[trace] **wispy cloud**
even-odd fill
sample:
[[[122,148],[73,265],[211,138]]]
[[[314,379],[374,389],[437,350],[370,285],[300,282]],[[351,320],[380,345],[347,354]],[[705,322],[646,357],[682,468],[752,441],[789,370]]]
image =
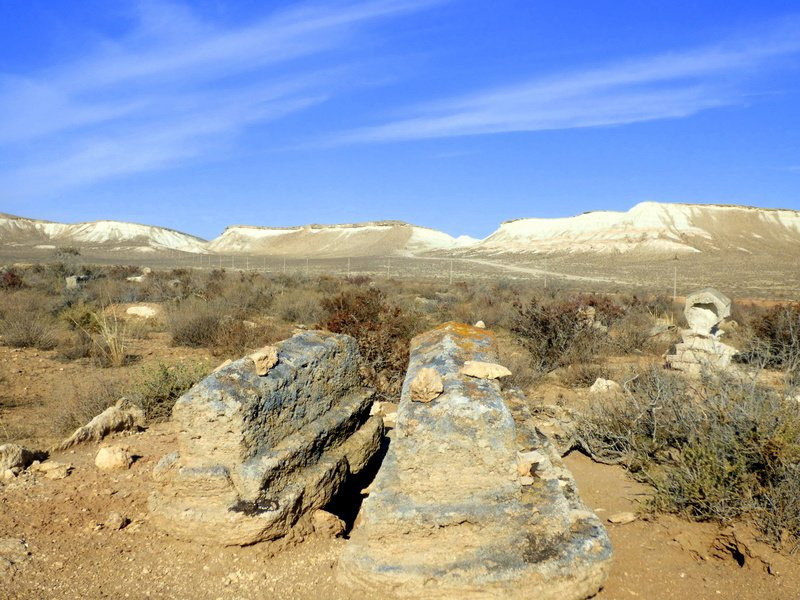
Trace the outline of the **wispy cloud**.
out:
[[[203,20],[184,5],[153,0],[139,0],[132,29],[122,38],[102,40],[89,56],[23,77],[0,73],[0,153],[13,158],[0,175],[4,188],[31,194],[149,170],[203,157],[224,145],[247,126],[277,119],[324,101],[340,85],[341,69],[335,65],[328,70],[295,65],[305,57],[337,52],[370,22],[429,7],[438,0],[372,0],[365,2],[344,1],[299,5],[247,25],[225,27]]]
[[[512,85],[484,90],[407,109],[405,117],[339,134],[326,142],[333,144],[412,140],[501,133],[607,126],[690,116],[702,111],[741,102],[747,91],[741,84],[746,77],[780,58],[800,52],[800,29],[792,21],[769,37],[736,44],[727,44],[622,61],[607,66],[536,78]]]

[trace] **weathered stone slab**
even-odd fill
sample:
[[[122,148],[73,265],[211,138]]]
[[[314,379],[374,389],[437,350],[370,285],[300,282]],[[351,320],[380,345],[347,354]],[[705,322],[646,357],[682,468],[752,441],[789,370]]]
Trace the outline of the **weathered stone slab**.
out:
[[[364,597],[463,598],[525,598],[570,600],[588,597],[598,590],[609,573],[611,544],[598,518],[579,499],[573,479],[550,444],[525,415],[524,398],[502,393],[498,380],[475,378],[459,373],[466,360],[497,362],[494,336],[487,331],[450,322],[412,340],[410,363],[397,413],[396,433],[339,563],[338,578]],[[441,375],[444,391],[429,403],[412,402],[411,383],[423,368],[433,368]]]
[[[150,511],[157,525],[179,537],[213,543],[241,545],[283,537],[302,518],[328,502],[351,473],[359,473],[379,448],[382,432],[381,418],[368,416],[374,393],[360,384],[358,344],[349,336],[306,331],[276,345],[277,362],[261,377],[256,363],[249,356],[226,365],[206,378],[177,401],[172,414],[178,430],[178,451],[164,457],[153,471],[157,486],[150,499]]]

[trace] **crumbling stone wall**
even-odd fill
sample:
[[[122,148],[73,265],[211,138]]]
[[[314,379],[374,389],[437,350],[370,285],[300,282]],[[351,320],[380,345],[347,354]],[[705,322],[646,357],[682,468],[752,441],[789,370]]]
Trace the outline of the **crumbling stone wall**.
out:
[[[284,537],[304,516],[328,503],[348,476],[360,472],[381,445],[382,425],[379,417],[368,417],[374,392],[363,387],[359,373],[360,360],[356,341],[348,336],[318,332],[303,332],[277,345],[277,361],[262,377],[251,357],[240,359],[210,375],[177,401],[172,414],[177,431],[178,451],[165,456],[153,471],[156,488],[149,500],[152,519],[158,526],[179,537],[211,543],[242,545]]]
[[[535,428],[520,393],[503,392],[498,378],[508,373],[496,363],[496,341],[490,332],[465,325],[449,322],[412,340],[409,370],[404,383],[394,437],[339,563],[338,578],[364,597],[464,598],[491,597],[553,599],[566,600],[584,598],[596,593],[608,575],[612,547],[598,517],[580,501],[574,481],[545,437]]]

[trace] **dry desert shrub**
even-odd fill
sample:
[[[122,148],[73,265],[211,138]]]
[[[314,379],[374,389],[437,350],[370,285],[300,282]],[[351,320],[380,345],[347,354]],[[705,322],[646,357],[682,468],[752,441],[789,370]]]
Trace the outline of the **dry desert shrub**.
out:
[[[193,347],[209,347],[213,346],[222,321],[219,307],[202,300],[194,298],[177,303],[171,307],[167,314],[167,329],[170,334],[173,345]]]
[[[559,372],[559,378],[563,384],[569,387],[588,387],[595,383],[598,378],[610,379],[610,372],[608,368],[600,364],[588,363],[570,365]]]
[[[794,387],[800,386],[800,303],[777,305],[753,317],[748,324],[751,336],[739,357],[740,361],[759,365],[764,367],[780,369],[786,372],[788,382]]]
[[[50,304],[47,298],[33,290],[24,290],[5,294],[0,299],[0,332],[6,345],[14,347],[27,347],[45,350],[54,348],[58,341],[56,320],[52,316]]]
[[[797,476],[800,471],[800,417],[796,401],[775,390],[760,386],[755,380],[721,373],[707,374],[697,383],[691,384],[677,374],[654,368],[638,373],[625,383],[625,394],[592,404],[580,418],[575,439],[577,445],[600,461],[625,464],[636,478],[653,486],[654,495],[650,505],[653,510],[679,513],[695,519],[727,522],[733,519],[751,519],[775,544],[789,540],[793,548],[800,540],[800,504],[797,494],[800,489]]]
[[[322,306],[326,316],[319,326],[330,331],[350,335],[358,341],[360,352],[367,365],[367,384],[372,386],[385,398],[398,398],[408,363],[409,341],[417,331],[419,319],[414,313],[408,313],[387,302],[385,294],[377,288],[347,290],[333,297],[323,299]]]
[[[274,298],[272,308],[273,314],[288,323],[311,324],[318,322],[323,317],[323,309],[321,305],[321,295],[314,290],[298,288],[287,288],[278,293]]]
[[[605,297],[593,295],[577,295],[563,299],[545,300],[533,297],[526,305],[518,305],[516,318],[512,330],[531,354],[534,371],[543,375],[561,366],[578,363],[592,363],[600,351],[608,348],[607,326],[622,318],[624,309]],[[594,311],[594,319],[588,319],[586,310],[590,308]]]
[[[59,403],[54,407],[52,415],[52,424],[53,432],[58,435],[65,435],[86,424],[94,417],[116,402],[123,394],[124,387],[121,382],[104,378],[91,377],[79,379],[68,389]]]
[[[199,363],[178,364],[170,366],[160,362],[155,365],[143,368],[138,378],[129,391],[128,396],[142,408],[148,421],[162,421],[169,418],[174,404],[177,399],[208,374],[208,367]]]

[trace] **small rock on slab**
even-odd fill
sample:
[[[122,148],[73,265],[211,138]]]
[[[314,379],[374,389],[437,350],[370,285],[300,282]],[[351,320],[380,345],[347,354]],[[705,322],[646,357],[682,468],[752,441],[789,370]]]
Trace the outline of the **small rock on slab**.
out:
[[[512,375],[511,371],[504,366],[496,363],[468,360],[464,364],[459,372],[461,374],[476,378],[485,379],[496,379]]]
[[[30,558],[30,553],[24,541],[16,538],[0,538],[0,576],[9,575],[13,573],[16,565]]]
[[[433,400],[443,392],[443,381],[441,375],[434,368],[421,368],[410,384],[410,388],[412,400],[419,402],[427,403]]]
[[[35,463],[30,469],[42,473],[46,478],[55,480],[62,479],[68,476],[73,469],[73,465],[66,463],[61,463],[49,460],[38,464]]]
[[[270,369],[276,365],[278,361],[278,349],[274,346],[266,346],[248,356],[252,359],[255,365],[257,375],[264,376],[268,373]]]
[[[116,531],[120,530],[127,526],[131,522],[127,517],[123,516],[116,512],[111,512],[103,523],[105,529]]]

